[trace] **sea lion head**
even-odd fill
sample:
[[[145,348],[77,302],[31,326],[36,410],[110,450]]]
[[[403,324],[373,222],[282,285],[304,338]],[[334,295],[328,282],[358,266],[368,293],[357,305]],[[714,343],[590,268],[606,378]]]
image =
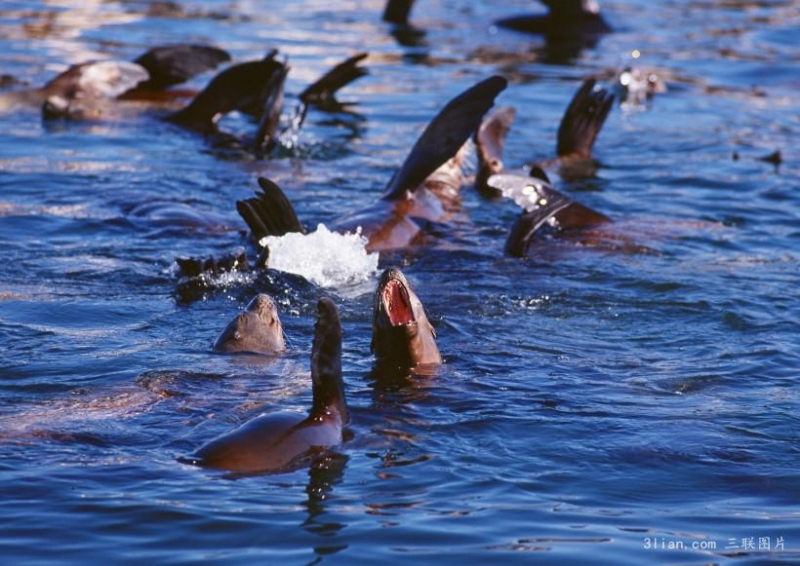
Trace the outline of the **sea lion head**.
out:
[[[382,273],[376,292],[373,319],[373,328],[372,349],[378,362],[405,367],[411,367],[421,364],[439,364],[442,360],[435,339],[435,331],[428,320],[421,302],[410,286],[402,272],[396,268],[389,268]]]
[[[56,77],[43,87],[47,96],[42,108],[43,118],[54,119],[98,120],[109,114],[112,106],[110,102],[148,80],[150,75],[146,69],[140,65],[132,62],[111,60],[88,62],[73,66]]]
[[[245,352],[250,353],[272,354],[281,352],[285,350],[285,343],[282,325],[279,318],[276,304],[268,294],[258,294],[248,305],[244,311],[236,316],[226,327],[218,337],[214,345],[215,350],[225,353]]]

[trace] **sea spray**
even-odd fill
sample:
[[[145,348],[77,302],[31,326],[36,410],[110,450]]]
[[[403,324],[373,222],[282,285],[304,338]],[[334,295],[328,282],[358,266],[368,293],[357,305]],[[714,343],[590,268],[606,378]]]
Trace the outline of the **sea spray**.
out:
[[[307,234],[289,233],[279,237],[269,235],[258,242],[269,249],[269,268],[300,275],[321,287],[341,287],[360,283],[371,279],[377,272],[379,255],[377,252],[369,253],[364,249],[369,240],[361,234],[360,228],[354,233],[343,234],[332,232],[323,224],[319,224],[315,231]]]

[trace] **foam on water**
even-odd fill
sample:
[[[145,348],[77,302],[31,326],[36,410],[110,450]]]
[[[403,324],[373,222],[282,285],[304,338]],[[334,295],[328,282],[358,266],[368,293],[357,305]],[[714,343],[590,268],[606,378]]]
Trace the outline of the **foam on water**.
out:
[[[371,279],[377,272],[379,256],[378,252],[368,253],[365,248],[368,241],[359,228],[355,233],[342,234],[330,231],[324,224],[319,224],[315,231],[307,234],[289,233],[279,237],[267,236],[259,243],[269,249],[269,266],[274,269],[299,275],[322,287],[338,287],[356,284]]]

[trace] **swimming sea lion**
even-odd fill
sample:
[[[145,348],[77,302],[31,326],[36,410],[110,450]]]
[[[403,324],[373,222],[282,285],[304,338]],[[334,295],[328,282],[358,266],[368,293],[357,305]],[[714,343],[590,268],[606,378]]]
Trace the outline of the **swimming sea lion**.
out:
[[[592,159],[592,149],[613,104],[614,96],[607,88],[596,88],[596,79],[590,78],[584,81],[573,97],[565,112],[559,125],[556,150],[557,157],[536,163],[530,168],[551,168],[555,167],[568,173],[585,172],[594,166]],[[475,136],[475,140],[479,163],[476,178],[476,188],[487,196],[499,196],[497,192],[485,182],[490,176],[504,171],[503,151],[504,141],[515,115],[514,109],[510,107],[501,107],[485,118]]]
[[[440,364],[442,360],[436,341],[435,331],[428,320],[422,303],[412,289],[403,273],[398,268],[388,268],[382,274],[376,290],[373,317],[373,333],[371,348],[379,365],[388,365],[407,368],[425,364]]]
[[[374,204],[334,224],[333,229],[342,232],[353,232],[360,227],[364,236],[368,239],[367,251],[379,251],[401,249],[409,246],[421,231],[420,221],[441,221],[458,198],[463,180],[461,172],[462,147],[478,127],[483,116],[493,104],[496,96],[505,89],[507,81],[498,75],[476,84],[450,101],[430,123],[415,144],[403,164],[390,181],[382,197]],[[274,226],[286,231],[297,231],[297,217],[289,201],[276,184],[260,177],[261,192],[254,197],[237,202],[237,209],[249,227],[255,240],[259,241],[265,236],[282,234],[272,232]]]
[[[101,119],[114,114],[118,107],[113,102],[117,100],[155,100],[154,90],[168,86],[211,63],[211,58],[186,46],[179,50],[177,46],[166,53],[162,48],[149,51],[134,62],[105,62],[77,66],[55,80],[62,88],[45,88],[46,99],[43,105],[44,118]],[[190,130],[225,141],[232,141],[218,131],[217,122],[225,114],[237,110],[253,116],[259,125],[252,145],[257,149],[270,148],[275,144],[283,103],[283,86],[290,67],[277,59],[278,50],[271,50],[263,59],[235,64],[220,72],[186,106],[163,119]],[[364,75],[367,71],[357,65],[367,56],[362,52],[335,67],[301,93],[294,128],[299,128],[309,105],[325,108],[333,99],[336,90]]]
[[[277,306],[270,296],[262,293],[253,298],[244,311],[238,314],[226,327],[218,337],[213,346],[214,350],[225,353],[240,353],[274,354],[285,351],[285,343],[283,329],[278,314]]]
[[[495,23],[501,27],[522,32],[544,35],[552,39],[571,39],[579,37],[590,37],[608,33],[613,30],[605,21],[600,13],[599,4],[594,0],[538,0],[548,8],[549,12],[545,15],[516,16],[499,20]]]
[[[313,403],[307,417],[294,413],[265,414],[255,418],[233,431],[217,438],[200,448],[188,461],[197,465],[239,472],[278,472],[296,469],[317,450],[333,447],[341,443],[344,426],[349,422],[349,413],[344,392],[341,367],[341,326],[336,305],[328,298],[323,298],[318,302],[314,341],[312,346],[311,369]]]
[[[214,68],[223,62],[230,60],[230,54],[214,46],[179,44],[152,48],[133,61],[105,60],[88,62],[72,66],[41,87],[0,94],[0,110],[22,105],[38,107],[50,100],[50,104],[45,106],[44,111],[46,118],[51,111],[53,116],[60,116],[59,107],[65,112],[71,100],[74,107],[73,113],[79,114],[79,108],[91,116],[91,108],[104,106],[108,101],[122,97],[135,98],[148,98],[155,92],[185,81],[200,73]]]

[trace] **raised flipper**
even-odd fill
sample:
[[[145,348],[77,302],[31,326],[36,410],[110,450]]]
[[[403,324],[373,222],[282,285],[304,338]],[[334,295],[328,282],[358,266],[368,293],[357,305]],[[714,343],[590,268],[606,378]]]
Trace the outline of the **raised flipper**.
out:
[[[408,17],[414,3],[414,0],[388,0],[382,16],[383,21],[394,24],[403,25],[408,25]]]
[[[583,158],[591,157],[592,147],[608,115],[613,103],[614,95],[606,89],[602,88],[595,90],[596,80],[586,79],[573,98],[562,119],[558,132],[557,153],[559,157],[572,156]]]
[[[168,120],[189,129],[207,134],[216,132],[216,120],[221,116],[235,110],[247,112],[256,112],[259,118],[270,93],[271,80],[275,74],[285,73],[285,65],[275,59],[275,52],[271,52],[268,56],[261,60],[242,63],[232,66],[218,74],[195,98],[187,107],[170,116]]]
[[[250,229],[254,240],[258,242],[266,236],[281,236],[290,232],[305,232],[298,219],[292,204],[277,184],[261,176],[258,180],[261,192],[255,192],[256,196],[236,202],[237,210]]]
[[[366,53],[359,53],[349,58],[335,66],[303,91],[299,97],[302,102],[308,105],[314,104],[323,106],[327,103],[333,100],[336,92],[348,84],[369,73],[366,69],[357,65],[369,55]]]
[[[253,147],[257,150],[263,149],[270,150],[277,141],[281,115],[283,107],[284,93],[284,85],[289,69],[288,65],[284,65],[281,69],[272,74],[264,87],[263,96],[263,106],[253,143]]]
[[[388,200],[396,200],[402,198],[406,191],[413,191],[423,183],[425,179],[449,159],[453,157],[480,125],[483,115],[493,106],[495,97],[507,87],[507,81],[503,77],[493,76],[471,87],[450,101],[429,124],[415,144],[401,167],[391,179],[382,198]]]
[[[612,221],[608,217],[572,200],[552,187],[547,180],[539,177],[526,177],[515,175],[501,174],[490,177],[488,183],[521,206],[524,210],[511,228],[505,247],[507,254],[518,257],[524,256],[530,246],[537,231],[546,224],[558,230],[568,230],[584,228]]]
[[[503,159],[503,149],[505,140],[516,114],[514,107],[500,107],[489,115],[481,124],[475,136],[475,140],[479,164],[475,182],[476,188],[484,195],[494,197],[499,195],[498,191],[487,184],[488,178],[492,175],[500,173],[504,170]]]
[[[225,62],[230,61],[231,57],[226,51],[212,46],[200,45],[180,44],[169,46],[160,46],[149,50],[133,61],[146,69],[150,76],[149,80],[140,84],[138,88],[144,90],[162,90],[174,85],[182,83],[201,73],[215,68]]]
[[[312,391],[313,404],[310,413],[311,418],[321,420],[328,419],[332,408],[340,414],[342,424],[347,424],[351,418],[345,395],[341,366],[342,348],[342,330],[338,310],[331,298],[323,297],[318,301],[317,310],[317,320],[315,324],[315,333],[312,345],[311,365]]]

